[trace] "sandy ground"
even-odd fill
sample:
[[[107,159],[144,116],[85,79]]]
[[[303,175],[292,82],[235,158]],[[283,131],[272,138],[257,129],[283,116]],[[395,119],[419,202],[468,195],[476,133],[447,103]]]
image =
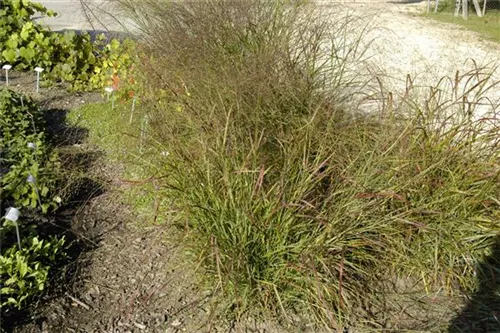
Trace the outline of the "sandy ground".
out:
[[[354,3],[347,5],[353,12],[363,17],[365,22],[372,27],[365,37],[365,41],[372,41],[368,55],[368,67],[378,74],[384,87],[396,95],[405,94],[407,75],[414,81],[414,85],[423,86],[435,86],[444,77],[455,79],[456,73],[463,74],[476,68],[482,68],[482,73],[491,75],[490,83],[500,81],[500,71],[497,67],[500,63],[500,45],[484,40],[477,34],[455,25],[436,22],[421,15],[426,7],[426,1],[403,3],[389,3],[384,1],[372,2],[365,3]],[[497,87],[485,95],[495,104],[500,104],[500,92]],[[477,108],[478,116],[491,111],[492,106]],[[463,91],[465,82],[458,87]]]
[[[371,3],[350,7],[359,14],[373,17],[373,24],[374,28],[367,37],[375,39],[372,51],[376,61],[386,70],[387,74],[395,79],[400,79],[407,74],[431,81],[438,79],[443,75],[453,75],[456,70],[463,70],[470,67],[463,63],[469,60],[475,60],[479,66],[492,64],[500,60],[500,45],[483,40],[480,36],[455,25],[436,22],[420,15],[425,8],[421,3],[397,4],[382,2],[384,3]],[[494,75],[500,75],[497,70]]]

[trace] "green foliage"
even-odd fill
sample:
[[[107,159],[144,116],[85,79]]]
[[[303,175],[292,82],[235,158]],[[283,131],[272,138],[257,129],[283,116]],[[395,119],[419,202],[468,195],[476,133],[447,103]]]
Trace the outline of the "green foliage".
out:
[[[0,125],[2,129],[2,134],[0,140],[1,144],[9,148],[12,140],[17,137],[23,137],[29,135],[34,134],[34,127],[44,128],[44,120],[43,115],[40,110],[36,105],[29,97],[21,95],[7,89],[2,89],[0,92],[0,98],[1,102],[0,107]]]
[[[10,0],[3,2],[0,11],[0,48],[2,49],[0,61],[9,63],[16,66],[20,70],[33,68],[37,66],[45,66],[50,65],[51,61],[50,56],[50,44],[51,36],[38,24],[30,19],[37,12],[49,16],[55,16],[54,12],[47,9],[40,4],[25,0]]]
[[[59,168],[59,162],[57,154],[50,149],[46,142],[44,117],[38,106],[28,97],[4,88],[0,91],[0,148],[2,153],[0,159],[2,171],[0,198],[3,207],[14,206],[20,208],[40,209],[42,213],[46,213],[50,208],[56,209],[61,201],[59,197],[54,197],[53,190]],[[21,231],[21,251],[16,242],[16,225],[10,221],[4,220],[0,229],[1,233],[2,252],[0,256],[1,302],[0,307],[15,307],[19,309],[26,305],[27,300],[45,288],[50,267],[64,256],[62,249],[64,239],[49,238],[47,241],[39,238],[28,221],[17,226]],[[34,176],[37,184],[27,183],[28,175]],[[28,143],[35,143],[35,148],[28,147]]]
[[[119,74],[123,79],[127,76],[134,59],[132,56],[135,46],[131,40],[119,41],[113,38],[107,45],[105,36],[100,34],[95,41],[91,41],[90,35],[85,32],[77,34],[73,31],[67,31],[63,33],[54,33],[31,19],[36,11],[49,16],[56,15],[39,4],[24,0],[9,0],[3,2],[0,11],[0,61],[9,63],[19,70],[30,70],[38,66],[45,68],[43,77],[50,82],[59,81],[69,83],[71,90],[94,90],[113,84],[113,78]]]
[[[0,138],[2,173],[0,197],[5,204],[10,203],[20,207],[28,207],[35,208],[41,203],[41,208],[44,213],[50,208],[57,208],[59,198],[52,198],[50,190],[54,185],[59,164],[57,154],[47,148],[44,131],[45,125],[42,113],[37,105],[33,103],[31,99],[26,96],[20,95],[7,89],[1,89],[0,94],[0,123],[2,132]],[[26,181],[29,175],[36,177],[36,187]],[[37,148],[33,149],[28,147],[28,143],[34,143]]]
[[[437,13],[430,13],[426,15],[427,17],[441,22],[450,23],[478,33],[484,38],[496,42],[500,42],[500,29],[498,28],[500,25],[500,7],[498,10],[488,10],[483,17],[479,17],[474,14],[474,12],[470,11],[471,15],[469,15],[468,19],[463,19],[461,16],[457,17],[454,16],[452,11],[444,10]],[[451,25],[449,29],[454,29]]]
[[[62,256],[64,256],[63,247],[65,241],[64,238],[59,239],[52,237],[47,240],[41,240],[36,236],[24,237],[21,250],[18,249],[18,245],[16,244],[7,249],[2,249],[2,255],[0,255],[0,279],[2,282],[0,292],[2,300],[0,307],[8,307],[13,306],[19,309],[23,307],[35,294],[43,290],[46,286],[50,268]]]
[[[73,32],[65,32],[63,36],[53,41],[53,45],[60,50],[57,53],[60,58],[51,64],[49,72],[44,77],[51,81],[59,80],[70,83],[72,90],[82,91],[98,89],[115,84],[117,75],[125,79],[129,74],[129,69],[133,63],[133,57],[129,54],[133,54],[135,45],[131,40],[126,40],[121,42],[116,39],[112,39],[110,43],[106,45],[106,37],[102,34],[97,36],[95,41],[92,42],[89,34],[85,32],[80,34]]]
[[[184,6],[164,6],[152,0],[151,5],[163,24],[161,30],[171,34],[156,34],[154,25],[142,27],[150,38],[149,58],[141,62],[147,99],[143,100],[151,125],[148,129],[149,142],[154,144],[155,152],[169,152],[168,157],[160,159],[155,153],[146,162],[157,165],[164,187],[157,199],[169,198],[186,232],[186,246],[195,254],[212,289],[221,295],[221,303],[238,317],[246,313],[287,317],[294,309],[315,317],[326,325],[338,328],[347,318],[361,293],[368,295],[377,283],[369,270],[386,251],[378,236],[393,233],[389,224],[366,223],[364,216],[374,209],[371,204],[354,200],[358,187],[342,187],[341,175],[348,165],[340,165],[342,154],[334,149],[342,147],[341,128],[350,124],[342,104],[348,89],[356,84],[356,78],[347,71],[347,62],[363,59],[363,50],[358,51],[359,34],[349,25],[350,17],[321,17],[303,7],[270,2],[199,2]],[[333,48],[331,59],[321,58],[318,50]],[[332,32],[346,37],[349,41],[337,41]],[[151,83],[149,77],[161,78],[160,82]],[[339,55],[347,55],[349,59],[340,60]],[[161,66],[168,60],[171,66]]]

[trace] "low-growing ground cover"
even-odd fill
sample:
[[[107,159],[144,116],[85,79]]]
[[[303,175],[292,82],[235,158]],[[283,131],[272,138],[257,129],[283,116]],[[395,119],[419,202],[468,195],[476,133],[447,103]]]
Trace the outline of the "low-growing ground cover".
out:
[[[57,169],[59,165],[57,156],[47,143],[45,130],[44,119],[37,105],[29,98],[3,88],[0,92],[0,113],[2,133],[0,147],[2,151],[1,161],[2,173],[0,198],[4,209],[25,213],[23,209],[32,210],[39,209],[43,214],[56,208],[61,200],[58,196],[54,196],[54,185],[56,181]],[[55,238],[41,239],[37,236],[36,230],[31,229],[35,226],[24,219],[23,215],[18,221],[16,214],[9,218],[8,211],[6,217],[2,219],[2,242],[1,269],[2,287],[1,291],[2,299],[1,308],[15,307],[19,309],[25,305],[37,290],[43,290],[47,280],[49,270],[61,253],[64,240]]]
[[[5,287],[10,275],[16,275],[17,281],[11,280],[22,285],[22,293],[18,292],[19,297],[28,296],[17,306],[1,304],[1,329],[6,332],[28,329],[30,324],[39,326],[47,315],[43,310],[49,309],[52,301],[68,301],[69,308],[75,304],[71,297],[79,297],[79,286],[86,277],[88,260],[102,238],[125,219],[118,211],[111,212],[114,203],[107,203],[106,191],[109,186],[110,173],[103,163],[101,150],[83,145],[89,130],[68,122],[66,118],[69,110],[84,104],[103,100],[99,94],[71,94],[62,86],[55,85],[50,88],[43,88],[33,99],[33,76],[28,73],[11,72],[12,91],[4,94],[10,96],[9,103],[2,103],[2,135],[7,132],[7,116],[10,111],[20,117],[27,117],[28,121],[16,121],[15,134],[20,129],[19,124],[29,125],[27,130],[32,131],[31,113],[37,116],[37,134],[44,139],[42,144],[38,143],[38,150],[43,150],[45,154],[34,155],[29,153],[33,148],[27,150],[27,159],[39,164],[37,180],[37,185],[43,185],[50,179],[49,191],[42,199],[42,205],[49,198],[60,197],[56,210],[52,204],[44,214],[36,199],[36,208],[18,206],[14,199],[7,196],[8,192],[2,191],[2,243],[2,258],[7,264],[2,266],[1,284]],[[3,218],[9,205],[16,207],[22,212],[18,220],[22,250],[18,251],[16,232],[11,223]],[[6,162],[20,162],[16,159],[5,160],[9,155],[2,142],[2,179],[6,185],[10,184],[3,175],[10,170]],[[36,198],[31,184],[26,182],[27,177],[21,175],[15,188],[21,190],[28,185],[29,194]],[[16,285],[3,289],[1,299],[7,303],[7,293],[20,289]],[[45,166],[50,155],[58,158],[50,169]],[[12,104],[19,101],[22,95],[25,108],[12,108]],[[51,239],[65,240],[62,246],[52,247]],[[32,165],[24,162],[21,172],[31,171]],[[27,263],[20,266],[9,264],[14,260]],[[22,141],[23,137],[17,135],[13,142]],[[19,277],[24,270],[28,269],[23,279]],[[34,109],[27,113],[28,106]],[[59,307],[55,313],[61,313]]]

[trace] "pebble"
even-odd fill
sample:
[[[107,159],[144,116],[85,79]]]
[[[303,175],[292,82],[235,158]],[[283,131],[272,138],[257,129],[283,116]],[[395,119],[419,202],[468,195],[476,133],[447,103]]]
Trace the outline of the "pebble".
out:
[[[43,321],[41,325],[42,331],[42,333],[49,333],[49,326],[46,321]]]
[[[134,326],[135,326],[140,329],[142,330],[146,329],[146,325],[140,323],[134,322]]]
[[[181,326],[182,324],[182,323],[179,319],[175,319],[171,324],[171,326],[176,328]]]

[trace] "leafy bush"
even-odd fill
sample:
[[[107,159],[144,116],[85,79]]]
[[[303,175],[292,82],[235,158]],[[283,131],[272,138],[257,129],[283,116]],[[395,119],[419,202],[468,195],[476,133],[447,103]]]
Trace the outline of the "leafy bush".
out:
[[[364,30],[353,28],[360,23],[350,16],[322,16],[307,7],[264,1],[236,2],[231,1],[178,3],[152,0],[140,2],[121,0],[122,8],[132,16],[144,33],[149,58],[141,62],[145,109],[150,120],[149,136],[153,147],[170,153],[166,159],[151,158],[147,163],[156,163],[166,174],[163,194],[173,199],[187,234],[185,240],[210,279],[210,288],[222,296],[220,302],[239,316],[246,313],[274,314],[288,320],[292,311],[307,310],[323,325],[339,329],[365,304],[376,307],[380,299],[375,292],[400,277],[427,290],[443,288],[451,292],[460,288],[475,289],[474,266],[486,253],[498,232],[500,183],[498,127],[492,126],[488,119],[499,119],[492,108],[492,114],[479,119],[470,116],[489,87],[479,71],[454,78],[456,96],[448,100],[438,93],[450,87],[437,86],[426,92],[424,102],[416,98],[423,93],[409,86],[407,95],[384,105],[381,113],[361,114],[347,102],[367,84],[360,71],[364,50],[360,41]]]
[[[37,12],[49,16],[55,16],[54,12],[46,9],[40,4],[24,0],[11,0],[2,2],[2,6],[0,9],[0,44],[1,54],[0,61],[13,64],[22,59],[28,63],[18,63],[19,69],[30,68],[33,62],[49,61],[48,53],[39,52],[36,55],[36,51],[41,48],[48,47],[50,38],[44,32],[40,26],[33,22],[29,19]]]
[[[74,31],[67,31],[63,33],[54,33],[32,20],[32,16],[37,12],[53,17],[55,13],[45,8],[40,4],[25,0],[9,0],[3,2],[0,11],[0,61],[9,63],[19,70],[33,69],[38,66],[42,67],[47,70],[42,75],[50,82],[59,80],[70,84],[73,90],[91,90],[109,86],[113,83],[113,78],[118,75],[126,79],[133,61],[134,43],[128,39],[123,42],[113,39],[107,44],[105,35],[99,35],[94,42],[88,33],[84,32],[77,35]]]
[[[29,97],[23,96],[5,88],[0,91],[0,98],[2,102],[0,105],[0,110],[2,117],[0,120],[0,124],[2,127],[1,143],[9,148],[12,141],[17,137],[24,137],[28,135],[35,134],[35,127],[44,128],[44,120],[43,115],[40,110]]]

